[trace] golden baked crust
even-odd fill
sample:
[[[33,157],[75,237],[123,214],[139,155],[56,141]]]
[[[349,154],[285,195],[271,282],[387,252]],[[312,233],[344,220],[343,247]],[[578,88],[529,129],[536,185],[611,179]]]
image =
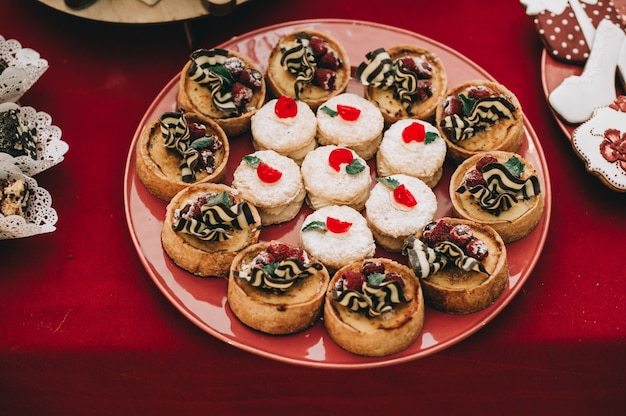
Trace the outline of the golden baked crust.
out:
[[[185,188],[175,195],[167,206],[161,234],[162,246],[169,257],[180,267],[196,275],[203,276],[228,276],[231,263],[239,251],[252,244],[257,243],[260,233],[260,217],[254,205],[247,203],[255,223],[240,230],[232,230],[232,238],[221,242],[215,241],[204,241],[191,234],[180,231],[175,231],[172,226],[175,218],[175,211],[183,207],[187,201],[195,199],[199,196],[212,192],[217,193],[226,192],[232,196],[238,204],[245,201],[236,190],[225,185],[221,184],[201,183]]]
[[[306,103],[314,110],[330,98],[344,92],[347,89],[351,74],[351,70],[348,55],[346,51],[343,47],[336,39],[329,35],[315,30],[305,29],[301,29],[285,35],[277,43],[273,48],[269,56],[266,80],[269,90],[274,97],[286,96],[298,99]],[[309,83],[305,84],[303,89],[296,98],[294,87],[296,82],[296,76],[287,71],[281,63],[283,52],[281,48],[285,45],[293,46],[297,37],[302,34],[308,35],[312,37],[318,37],[326,41],[332,50],[336,52],[339,58],[342,63],[340,67],[335,70],[336,74],[335,88],[332,90],[327,90],[319,86]]]
[[[527,180],[532,176],[537,176],[536,171],[523,157],[516,153],[499,151],[491,151],[477,154],[467,159],[456,168],[451,177],[449,189],[450,198],[453,210],[456,216],[491,226],[499,233],[506,244],[523,238],[536,228],[543,214],[544,206],[544,196],[541,192],[526,199],[517,200],[508,211],[503,211],[497,216],[482,208],[469,191],[456,192],[464,184],[465,173],[476,168],[476,163],[484,156],[490,155],[496,158],[502,164],[514,156],[525,166],[519,180]]]
[[[161,133],[160,120],[156,119],[149,124],[143,129],[136,146],[136,174],[148,191],[162,200],[169,201],[176,193],[191,184],[182,180],[180,167],[181,157],[173,150],[168,150],[164,145],[164,139]],[[215,135],[224,145],[214,153],[216,162],[214,171],[210,174],[205,171],[196,172],[196,183],[217,183],[223,181],[230,152],[229,141],[223,129],[215,122],[196,113],[184,113],[185,118],[189,124],[197,122],[207,127],[207,135]]]
[[[395,46],[388,49],[387,52],[392,61],[394,61],[405,56],[417,58],[421,57],[431,65],[433,70],[433,75],[429,80],[432,84],[432,95],[424,100],[414,100],[410,106],[410,115],[402,101],[396,97],[394,89],[384,89],[368,85],[364,85],[364,97],[378,106],[387,124],[392,124],[401,119],[408,118],[413,118],[425,120],[433,120],[437,106],[441,103],[445,96],[447,90],[448,80],[445,68],[438,56],[432,52],[422,47],[415,45],[404,44]]]
[[[448,146],[447,154],[454,161],[458,163],[471,156],[482,151],[497,150],[516,152],[522,144],[524,136],[524,116],[520,103],[515,95],[503,85],[495,82],[484,80],[471,80],[459,84],[451,88],[447,93],[444,100],[437,106],[436,115],[436,124]],[[490,127],[475,134],[467,139],[456,141],[452,140],[449,129],[443,128],[442,123],[446,116],[445,107],[449,98],[467,91],[471,87],[483,87],[492,92],[499,94],[508,100],[515,108],[509,118],[500,118]]]
[[[396,353],[409,347],[419,336],[423,327],[424,319],[424,302],[421,286],[411,269],[392,260],[385,258],[377,258],[357,262],[343,267],[337,271],[331,280],[325,299],[324,314],[324,324],[330,336],[339,346],[353,353],[366,356],[384,356]],[[404,292],[408,300],[394,306],[392,311],[383,313],[377,317],[370,317],[362,312],[356,312],[340,304],[333,299],[332,292],[339,279],[348,271],[359,271],[364,263],[375,261],[382,263],[385,267],[385,273],[393,272],[400,275],[404,284]]]
[[[271,334],[289,334],[301,331],[314,324],[320,316],[323,305],[324,296],[330,280],[329,271],[320,263],[309,257],[310,261],[319,265],[319,269],[315,269],[313,274],[304,278],[300,278],[286,291],[270,290],[255,286],[238,276],[243,264],[250,264],[258,254],[266,250],[272,244],[283,244],[277,241],[257,243],[241,251],[233,260],[230,270],[227,297],[229,305],[234,314],[246,325],[254,329]]]
[[[229,137],[235,136],[244,133],[250,129],[250,120],[253,114],[262,106],[265,101],[266,93],[267,88],[265,78],[262,78],[260,88],[253,90],[253,96],[250,100],[247,111],[237,116],[231,116],[217,108],[214,103],[211,91],[189,77],[189,71],[192,66],[192,61],[188,60],[181,71],[177,96],[177,106],[183,108],[187,111],[192,111],[198,113],[215,120],[223,129]],[[236,51],[228,50],[228,57],[236,57],[241,59],[247,67],[260,71],[259,66],[248,57]]]
[[[489,275],[479,271],[464,271],[453,264],[449,264],[438,271],[426,277],[422,276],[409,253],[409,261],[421,283],[426,304],[438,310],[452,314],[466,314],[481,310],[492,304],[501,294],[506,286],[509,277],[507,251],[504,242],[497,232],[489,226],[458,218],[441,218],[452,226],[460,224],[468,225],[471,229],[473,236],[484,242],[489,253],[482,261],[484,268]],[[407,247],[414,247],[413,243],[410,238],[407,242]]]

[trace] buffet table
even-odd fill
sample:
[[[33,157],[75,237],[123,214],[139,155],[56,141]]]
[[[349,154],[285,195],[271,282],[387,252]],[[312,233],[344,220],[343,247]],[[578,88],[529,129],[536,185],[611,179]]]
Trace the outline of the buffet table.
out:
[[[321,0],[296,4],[289,0],[248,1],[226,16],[206,16],[190,21],[143,25],[104,22],[65,14],[38,1],[4,2],[0,20],[0,34],[40,53],[50,67],[19,102],[50,114],[69,148],[63,162],[37,175],[38,184],[49,191],[58,217],[56,231],[27,238],[0,240],[0,414],[108,415],[113,414],[363,414],[411,412],[438,414],[622,414],[626,409],[626,285],[624,267],[626,194],[610,189],[587,170],[549,108],[542,85],[542,45],[531,19],[518,1],[456,2],[369,2]],[[218,46],[252,31],[305,19],[347,19],[392,27],[422,35],[462,56],[516,93],[548,166],[544,176],[552,196],[545,236],[534,249],[528,249],[530,274],[495,314],[437,350],[408,359],[353,366],[287,360],[288,352],[260,353],[203,329],[193,317],[183,311],[156,285],[128,223],[127,172],[129,149],[146,112],[165,87],[177,76],[193,48]]]

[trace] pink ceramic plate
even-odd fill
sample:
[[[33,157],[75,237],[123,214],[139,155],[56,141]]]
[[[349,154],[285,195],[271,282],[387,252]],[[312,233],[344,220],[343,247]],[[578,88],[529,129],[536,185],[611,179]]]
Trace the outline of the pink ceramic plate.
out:
[[[510,279],[504,293],[493,305],[482,311],[464,316],[449,315],[427,308],[423,332],[416,342],[406,350],[391,356],[376,358],[361,357],[342,350],[328,336],[321,321],[303,332],[286,336],[271,336],[252,330],[240,323],[230,310],[227,301],[227,278],[198,278],[177,267],[162,250],[160,236],[166,204],[147,192],[135,174],[135,146],[141,131],[146,123],[157,118],[164,112],[176,110],[175,100],[179,75],[176,75],[164,88],[148,109],[138,127],[129,150],[125,175],[124,196],[128,226],[139,256],[148,274],[166,297],[183,314],[201,329],[231,345],[258,355],[284,362],[311,367],[348,369],[378,367],[402,363],[435,353],[453,345],[473,334],[494,318],[515,296],[529,277],[542,251],[548,230],[551,207],[551,194],[549,176],[545,159],[537,137],[530,124],[525,122],[526,138],[519,152],[537,169],[545,196],[545,213],[537,228],[525,238],[509,246]],[[493,79],[488,73],[460,54],[437,42],[406,30],[372,23],[341,20],[310,20],[284,23],[241,35],[219,46],[241,52],[250,57],[265,69],[270,50],[282,35],[300,28],[312,28],[329,34],[339,40],[348,52],[353,65],[358,65],[369,51],[379,47],[387,48],[401,43],[414,43],[429,49],[440,57],[446,67],[451,85],[472,79]],[[261,240],[278,239],[297,245],[300,225],[310,210],[305,207],[297,218],[288,223],[263,229]],[[249,135],[231,138],[231,162],[224,183],[231,184],[232,172],[244,155],[253,151]],[[435,190],[439,203],[437,217],[451,215],[451,206],[447,190],[453,167],[446,164],[443,178]],[[353,80],[348,91],[361,94],[363,88]],[[388,256],[385,252],[379,250],[377,255]],[[395,257],[405,263],[406,259]]]

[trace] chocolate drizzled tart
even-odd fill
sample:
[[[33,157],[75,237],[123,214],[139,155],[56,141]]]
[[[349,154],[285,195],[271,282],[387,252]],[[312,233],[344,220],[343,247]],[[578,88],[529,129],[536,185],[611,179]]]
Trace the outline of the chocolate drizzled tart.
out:
[[[341,347],[355,354],[376,357],[390,355],[406,349],[417,339],[422,330],[424,322],[424,301],[421,286],[411,269],[387,258],[374,258],[348,264],[337,271],[332,278],[326,295],[324,309],[324,325],[332,339]]]
[[[345,91],[350,80],[351,72],[348,54],[340,43],[330,35],[315,30],[301,29],[285,35],[279,40],[270,53],[266,77],[268,88],[274,97],[286,96],[306,102],[314,111],[328,99]]]
[[[227,297],[230,308],[238,319],[251,328],[270,334],[290,334],[304,330],[316,322],[321,313],[325,294],[330,280],[328,270],[321,263],[310,257],[308,253],[300,248],[277,241],[256,243],[241,251],[233,260],[230,270]]]
[[[502,294],[509,277],[507,251],[504,242],[497,232],[489,226],[458,218],[442,218],[429,224],[422,233],[411,236],[406,241],[403,253],[408,256],[409,263],[421,283],[426,304],[438,310],[453,314],[466,314],[484,309],[490,305]]]
[[[162,246],[169,257],[180,267],[196,275],[203,276],[228,276],[231,264],[237,253],[250,245],[258,242],[261,221],[256,207],[245,199],[234,189],[222,184],[201,183],[185,188],[175,195],[167,206],[161,234]]]
[[[524,116],[518,99],[510,90],[503,85],[495,82],[483,80],[471,80],[459,84],[451,88],[447,93],[445,98],[438,106],[436,112],[436,124],[448,146],[448,154],[453,161],[460,162],[477,153],[484,151],[497,150],[515,152],[520,148],[524,135]]]
[[[491,226],[500,234],[506,244],[523,238],[537,226],[543,213],[544,199],[539,179],[535,170],[523,157],[516,153],[499,151],[491,151],[477,154],[467,159],[457,167],[451,177],[449,191],[452,207],[456,216]]]
[[[214,49],[199,49],[193,52],[181,72],[177,97],[177,104],[186,110],[196,112],[213,119],[220,125],[229,137],[241,134],[250,129],[250,117],[264,104],[266,93],[266,83],[262,73],[254,62],[248,57],[235,51],[216,48]]]
[[[229,141],[224,131],[215,121],[206,118],[197,113],[185,112],[181,109],[177,112],[166,112],[145,127],[137,143],[136,152],[136,174],[148,191],[162,200],[169,201],[177,192],[194,183],[220,183],[224,177],[230,152]]]
[[[380,48],[373,50],[366,54],[367,62],[362,62],[356,70],[355,78],[364,85],[364,97],[377,105],[387,123],[391,124],[401,119],[410,118],[429,120],[433,118],[437,107],[445,97],[447,86],[447,75],[444,65],[436,54],[422,47],[415,45],[399,45],[388,49]]]

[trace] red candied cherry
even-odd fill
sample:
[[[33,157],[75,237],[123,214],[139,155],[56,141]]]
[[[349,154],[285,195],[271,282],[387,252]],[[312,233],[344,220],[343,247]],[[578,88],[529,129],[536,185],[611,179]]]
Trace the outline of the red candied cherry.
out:
[[[464,177],[464,183],[467,188],[470,189],[480,185],[487,185],[483,175],[480,171],[476,169],[472,169],[467,172]]]
[[[474,238],[466,245],[465,250],[468,255],[478,260],[484,259],[488,254],[488,248],[486,244],[482,240]]]
[[[261,161],[258,166],[256,170],[258,178],[262,181],[266,183],[274,183],[278,181],[282,176],[282,172],[272,167],[266,163]]]
[[[285,96],[280,96],[275,105],[274,111],[277,117],[282,118],[291,118],[296,116],[298,112],[298,107],[296,102],[293,98]]]
[[[328,162],[330,167],[334,169],[335,171],[339,172],[342,164],[350,164],[354,159],[353,152],[346,148],[337,148],[332,150],[329,156]]]
[[[346,232],[351,228],[352,224],[351,222],[342,221],[338,219],[331,217],[327,217],[326,222],[326,226],[327,230],[336,234],[340,234]]]
[[[365,261],[361,267],[361,273],[367,276],[372,274],[377,273],[383,274],[385,270],[384,264],[382,262],[378,261]]]
[[[342,276],[344,288],[347,290],[361,290],[362,287],[365,281],[365,276],[357,271],[350,270],[346,270]]]
[[[426,135],[425,127],[422,123],[414,122],[409,125],[403,129],[402,134],[402,138],[405,143],[410,143],[411,141],[420,142],[424,142]]]
[[[361,113],[361,110],[355,107],[350,106],[346,105],[338,104],[337,107],[337,112],[341,118],[347,121],[354,121],[358,119]]]
[[[450,240],[455,243],[463,247],[473,238],[473,233],[471,229],[472,228],[465,224],[457,224],[451,229],[450,234]]]
[[[417,205],[417,202],[415,198],[412,193],[408,190],[404,184],[399,184],[393,191],[394,200],[398,203],[405,206],[411,208]]]
[[[491,155],[484,155],[477,161],[476,165],[476,169],[481,172],[482,172],[485,165],[492,163],[496,163],[498,162],[497,158]]]
[[[453,226],[443,219],[441,219],[436,222],[432,222],[427,225],[424,229],[423,234],[423,238],[425,242],[430,243],[437,243],[448,240]]]

